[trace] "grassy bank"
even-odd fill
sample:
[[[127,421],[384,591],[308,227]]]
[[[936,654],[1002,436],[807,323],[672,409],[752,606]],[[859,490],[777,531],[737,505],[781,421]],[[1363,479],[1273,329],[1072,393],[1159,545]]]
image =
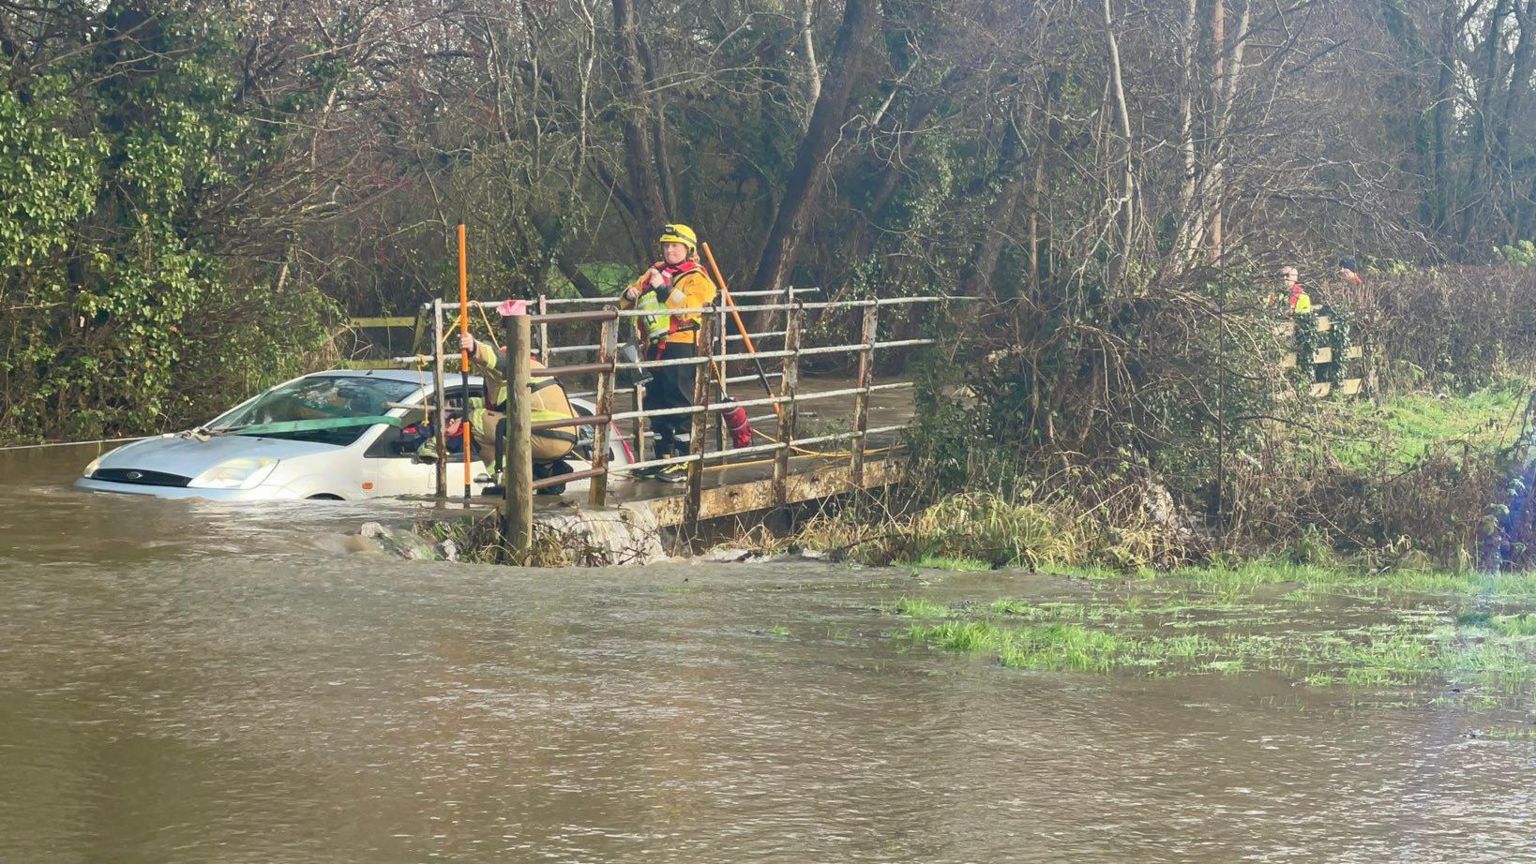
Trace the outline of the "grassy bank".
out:
[[[924,452],[920,438],[913,470],[917,487],[895,491],[883,498],[824,509],[803,520],[789,543],[868,564],[932,562],[946,569],[1023,568],[1099,568],[1126,573],[1217,561],[1265,560],[1353,568],[1387,579],[1428,570],[1460,572],[1512,559],[1526,544],[1518,515],[1530,442],[1522,438],[1530,385],[1522,379],[1456,396],[1430,392],[1399,395],[1378,405],[1366,400],[1306,403],[1305,424],[1272,423],[1261,440],[1231,448],[1219,516],[1211,511],[1213,484],[1187,471],[1188,486],[1146,464],[1081,465],[1062,458],[1028,460],[1010,456],[997,441],[980,441],[958,464],[953,456]]]
[[[1428,391],[1391,396],[1379,405],[1365,399],[1342,403],[1351,430],[1332,449],[1343,468],[1366,472],[1383,463],[1405,470],[1432,453],[1450,451],[1494,453],[1514,445],[1520,431],[1520,419],[1530,393],[1528,383],[1511,379],[1500,384],[1458,396]]]

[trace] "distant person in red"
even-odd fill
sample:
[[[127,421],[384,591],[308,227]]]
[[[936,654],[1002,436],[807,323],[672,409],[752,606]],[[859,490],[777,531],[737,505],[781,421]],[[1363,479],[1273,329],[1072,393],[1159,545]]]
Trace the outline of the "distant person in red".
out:
[[[1363,285],[1363,280],[1358,274],[1358,266],[1353,258],[1346,257],[1340,259],[1338,263],[1338,274],[1341,280],[1348,286],[1359,286]]]

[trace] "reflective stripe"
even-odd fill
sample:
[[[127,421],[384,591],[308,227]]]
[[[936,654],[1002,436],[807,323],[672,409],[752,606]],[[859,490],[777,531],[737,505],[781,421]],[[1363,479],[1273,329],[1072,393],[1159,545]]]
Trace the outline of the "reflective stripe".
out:
[[[564,431],[555,429],[533,431],[532,436],[536,438],[541,438],[568,443],[574,445],[579,441],[578,436],[574,433]]]
[[[532,432],[532,436],[551,440],[566,442],[574,445],[578,441],[578,437],[573,428],[564,427],[552,429],[538,430]],[[529,413],[531,421],[536,423],[545,421],[571,419],[571,415],[558,413],[553,411],[535,409]]]
[[[656,290],[647,288],[636,301],[635,309],[652,314],[642,315],[639,319],[648,340],[653,341],[666,336],[670,331],[670,318],[667,305]]]

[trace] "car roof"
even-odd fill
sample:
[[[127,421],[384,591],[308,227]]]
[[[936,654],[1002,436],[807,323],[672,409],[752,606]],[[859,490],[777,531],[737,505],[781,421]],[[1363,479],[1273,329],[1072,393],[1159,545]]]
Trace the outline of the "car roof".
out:
[[[433,377],[429,370],[391,369],[334,369],[311,373],[304,377],[342,377],[371,378],[419,384],[427,391],[432,391]],[[445,371],[444,380],[445,388],[461,385],[460,373],[454,371],[451,375]],[[480,385],[485,383],[479,375],[469,375],[470,386]]]

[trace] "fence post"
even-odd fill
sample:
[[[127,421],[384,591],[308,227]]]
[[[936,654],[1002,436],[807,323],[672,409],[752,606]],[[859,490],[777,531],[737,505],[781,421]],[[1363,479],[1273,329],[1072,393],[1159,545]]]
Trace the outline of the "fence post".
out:
[[[780,403],[778,435],[781,446],[775,453],[773,478],[772,482],[775,506],[782,507],[787,503],[787,482],[792,445],[795,435],[800,342],[803,311],[798,305],[786,312],[785,319],[786,332],[784,350],[788,353],[783,362],[780,395],[787,400]]]
[[[609,364],[609,368],[597,375],[595,414],[606,417],[612,413],[616,369],[612,366],[615,355],[615,320],[604,320],[600,327],[598,362]],[[592,461],[592,469],[600,469],[604,472],[592,478],[589,484],[589,505],[595,508],[605,507],[608,476],[606,469],[609,461],[609,422],[603,422],[594,427]]]
[[[413,333],[411,345],[409,351],[413,354],[419,353],[420,341],[424,334],[426,327],[426,309],[424,305],[419,310],[413,327]]]
[[[505,340],[508,359],[506,461],[503,483],[505,498],[503,505],[503,537],[519,563],[525,558],[531,547],[532,531],[532,510],[531,389],[531,323],[525,309],[505,318]]]
[[[723,357],[731,353],[728,340],[727,319],[722,306],[722,300],[718,296],[712,305],[714,320],[718,324],[714,337],[714,347],[718,349]],[[717,402],[724,402],[728,396],[726,360],[720,359],[717,365],[710,366],[717,379]],[[714,425],[716,450],[722,451],[726,450],[726,437],[725,418],[717,411]]]
[[[540,362],[546,366],[550,365],[550,353],[548,324],[541,320],[538,331],[539,335],[538,350]],[[548,314],[547,296],[541,292],[537,300],[537,314],[542,317]]]
[[[692,403],[696,408],[709,404],[710,379],[713,368],[712,352],[710,344],[713,322],[708,313],[704,313],[705,317],[696,333],[696,354],[706,362],[696,368],[692,397]],[[704,468],[702,457],[687,463],[684,517],[687,535],[690,541],[697,536]],[[702,456],[706,449],[705,441],[709,411],[697,411],[691,415],[689,456]]]
[[[636,463],[646,461],[646,445],[649,435],[647,417],[641,413],[634,421],[633,437],[635,458]],[[636,383],[633,388],[634,411],[639,412],[644,411],[644,405],[646,390],[644,383]],[[641,355],[643,360],[644,354],[642,349]]]
[[[433,350],[434,366],[433,370],[435,415],[431,418],[437,457],[435,468],[435,494],[440,498],[446,498],[447,454],[444,430],[446,423],[446,400],[444,390],[443,320],[442,299],[433,300]]]
[[[874,346],[877,337],[878,323],[878,304],[872,303],[864,308],[860,341],[865,347],[860,350],[856,386],[860,392],[856,395],[854,404],[850,472],[855,488],[862,488],[866,445],[865,435],[868,425],[869,388],[872,382]]]

